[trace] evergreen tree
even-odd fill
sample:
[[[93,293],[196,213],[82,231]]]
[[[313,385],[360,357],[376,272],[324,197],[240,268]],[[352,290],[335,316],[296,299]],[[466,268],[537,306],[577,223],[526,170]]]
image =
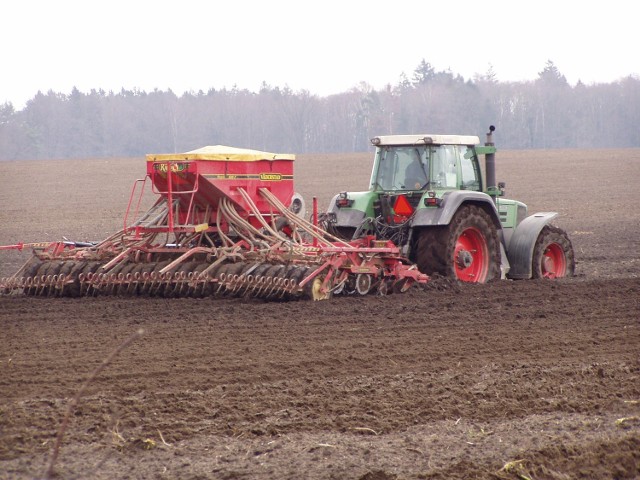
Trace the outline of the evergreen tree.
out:
[[[179,96],[170,90],[143,91],[122,89],[118,92],[97,90],[84,93],[75,88],[68,94],[51,91],[37,93],[22,110],[16,111],[11,103],[0,104],[0,160],[13,159],[79,158],[119,156],[141,156],[147,153],[186,151],[206,145],[219,144],[291,153],[367,151],[370,137],[382,134],[437,133],[482,134],[489,124],[500,125],[500,144],[501,148],[640,147],[640,77],[630,76],[614,83],[587,85],[580,81],[572,87],[554,63],[549,59],[534,81],[499,82],[493,67],[469,80],[448,70],[438,71],[423,58],[414,71],[411,80],[401,73],[398,83],[377,90],[365,82],[346,92],[321,98],[309,92],[262,83],[258,92],[237,88],[192,92]]]

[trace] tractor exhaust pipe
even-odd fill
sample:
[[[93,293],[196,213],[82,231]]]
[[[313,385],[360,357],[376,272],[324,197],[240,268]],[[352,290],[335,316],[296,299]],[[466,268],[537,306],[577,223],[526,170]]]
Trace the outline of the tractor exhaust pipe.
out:
[[[486,179],[486,187],[488,191],[496,188],[496,181],[495,158],[495,153],[488,153],[485,155]],[[495,130],[495,126],[490,124],[489,131],[486,135],[486,141],[485,146],[493,147],[495,145],[492,137]]]

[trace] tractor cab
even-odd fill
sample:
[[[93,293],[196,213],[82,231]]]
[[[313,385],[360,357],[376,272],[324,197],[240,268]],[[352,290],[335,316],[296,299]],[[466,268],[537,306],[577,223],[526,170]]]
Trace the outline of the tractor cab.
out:
[[[414,135],[377,136],[371,141],[376,147],[376,151],[370,185],[370,190],[387,192],[396,191],[418,191],[448,189],[482,191],[482,179],[475,148],[479,141],[478,137],[470,136],[446,135],[419,136]]]
[[[483,195],[484,184],[478,158],[481,148],[478,136],[446,135],[391,135],[374,137],[371,141],[375,148],[374,162],[368,192],[342,192],[333,199],[329,206],[329,227],[340,236],[348,239],[371,231],[381,238],[389,239],[398,245],[408,248],[411,227],[425,215],[441,214],[444,197],[460,192]],[[428,213],[424,210],[437,211]]]

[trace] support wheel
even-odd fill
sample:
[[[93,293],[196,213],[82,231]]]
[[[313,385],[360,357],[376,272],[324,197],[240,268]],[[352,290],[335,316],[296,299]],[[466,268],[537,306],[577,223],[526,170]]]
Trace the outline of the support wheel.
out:
[[[500,277],[500,242],[497,229],[489,215],[482,208],[472,205],[462,205],[448,226],[423,228],[418,234],[414,258],[420,271],[429,275],[436,274],[466,282],[475,283],[483,283]]]
[[[371,274],[358,274],[356,278],[356,291],[361,295],[367,295],[371,289],[373,282]]]
[[[561,229],[547,224],[540,233],[534,247],[532,263],[532,278],[546,278],[550,279],[561,278],[574,275],[575,267],[575,259],[573,247],[566,233]]]
[[[324,281],[325,275],[322,274],[317,276],[305,285],[305,292],[307,297],[314,301],[327,300],[331,298],[333,294],[331,290],[331,285],[327,285],[328,289],[327,291],[323,291],[322,286]]]

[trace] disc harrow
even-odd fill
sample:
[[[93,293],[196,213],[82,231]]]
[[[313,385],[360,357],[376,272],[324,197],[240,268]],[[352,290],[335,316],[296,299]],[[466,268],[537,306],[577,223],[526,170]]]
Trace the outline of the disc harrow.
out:
[[[306,292],[299,284],[310,274],[310,268],[306,266],[279,264],[238,262],[225,264],[208,271],[209,264],[185,265],[176,272],[161,273],[163,262],[147,264],[129,264],[104,274],[100,265],[86,265],[82,262],[63,262],[69,273],[52,273],[58,271],[58,261],[44,261],[38,264],[38,271],[53,272],[27,277],[2,279],[2,288],[5,293],[21,290],[24,294],[32,296],[63,297],[96,296],[101,295],[142,296],[172,298],[179,297],[229,297],[260,298],[270,300],[290,300],[304,297]]]

